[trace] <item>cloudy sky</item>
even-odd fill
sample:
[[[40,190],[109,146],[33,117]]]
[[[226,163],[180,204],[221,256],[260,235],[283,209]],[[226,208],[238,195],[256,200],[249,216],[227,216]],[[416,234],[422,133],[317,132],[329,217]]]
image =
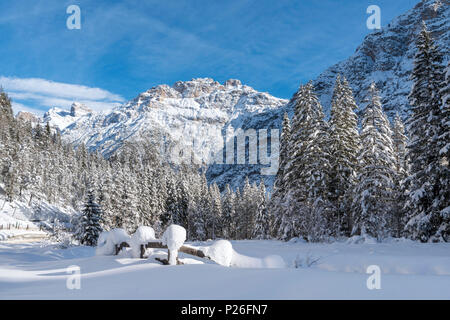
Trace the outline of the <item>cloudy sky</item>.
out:
[[[391,19],[413,7],[419,0],[298,0],[292,1],[276,0],[229,0],[225,1],[185,0],[146,1],[140,0],[85,0],[81,1],[47,0],[0,1],[0,84],[13,98],[15,111],[28,110],[41,114],[52,106],[68,108],[73,101],[80,101],[97,110],[103,110],[122,103],[155,85],[200,77],[210,77],[220,82],[232,78],[236,78],[260,91],[265,91],[282,98],[289,98],[301,82],[314,78],[329,66],[350,56],[366,35],[372,31],[366,28],[367,6],[375,4],[381,8],[382,25],[387,25]],[[81,10],[81,30],[70,30],[66,28],[67,6],[77,4]]]

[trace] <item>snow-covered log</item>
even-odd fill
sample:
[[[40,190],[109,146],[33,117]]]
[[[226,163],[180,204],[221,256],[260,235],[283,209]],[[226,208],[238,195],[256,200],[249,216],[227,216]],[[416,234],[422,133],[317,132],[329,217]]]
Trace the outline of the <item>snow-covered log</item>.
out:
[[[142,244],[141,247],[141,254],[140,258],[144,258],[145,250],[145,249],[149,248],[162,249],[168,249],[167,245],[165,245],[160,241],[151,241],[146,244]],[[203,251],[198,249],[187,246],[181,246],[178,251],[181,252],[191,255],[193,255],[202,258],[209,258]]]
[[[178,248],[178,252],[181,252],[201,258],[205,258],[213,261],[219,264],[227,267],[231,265],[232,260],[234,251],[230,242],[226,240],[218,240],[208,247],[196,248],[189,246],[184,245]],[[145,249],[148,248],[169,249],[167,245],[162,242],[158,241],[151,241],[144,245],[141,245],[141,258],[144,258]],[[158,260],[163,263],[165,261]]]

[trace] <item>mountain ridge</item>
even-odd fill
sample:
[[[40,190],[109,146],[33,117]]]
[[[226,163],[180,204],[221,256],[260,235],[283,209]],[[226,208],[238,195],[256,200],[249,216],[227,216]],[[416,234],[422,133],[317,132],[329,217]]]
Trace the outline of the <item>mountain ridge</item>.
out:
[[[214,156],[222,151],[226,133],[233,129],[280,129],[282,121],[282,116],[285,111],[292,117],[294,104],[292,100],[276,98],[265,92],[259,92],[235,79],[229,79],[222,84],[210,78],[199,78],[186,81],[177,81],[171,86],[164,84],[153,87],[120,106],[108,112],[94,112],[75,104],[70,112],[59,109],[53,109],[46,113],[43,121],[60,128],[64,139],[77,146],[83,143],[92,151],[98,151],[107,157],[114,153],[126,141],[138,142],[147,139],[159,141],[170,159],[171,154],[166,150],[169,145],[174,143],[186,148],[192,147],[197,153],[200,162],[209,163]],[[364,108],[364,97],[370,82],[375,81],[379,89],[384,109],[391,119],[397,112],[405,119],[409,111],[408,96],[412,83],[410,77],[416,50],[414,40],[420,29],[422,19],[426,22],[442,52],[450,52],[450,0],[423,0],[408,11],[392,20],[386,27],[368,34],[352,56],[330,67],[312,81],[327,115],[330,111],[332,90],[337,73],[345,76],[353,90],[356,101],[360,107],[361,112]],[[222,190],[227,182],[234,188],[241,186],[246,175],[253,182],[262,178],[270,188],[274,176],[261,176],[259,171],[262,165],[228,165],[210,165],[206,174],[210,182],[217,182]]]

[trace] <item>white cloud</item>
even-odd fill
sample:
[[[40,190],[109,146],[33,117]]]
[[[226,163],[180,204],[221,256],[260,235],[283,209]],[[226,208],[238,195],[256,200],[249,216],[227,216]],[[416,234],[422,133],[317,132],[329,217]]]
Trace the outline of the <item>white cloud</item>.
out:
[[[53,107],[60,107],[66,109],[70,107],[73,102],[80,102],[97,111],[108,109],[123,103],[125,101],[123,97],[100,88],[93,88],[81,85],[77,85],[57,82],[36,78],[20,78],[0,76],[0,85],[12,97],[15,107],[15,112],[27,109],[25,108],[42,111],[36,108],[28,107],[29,104],[46,109]]]

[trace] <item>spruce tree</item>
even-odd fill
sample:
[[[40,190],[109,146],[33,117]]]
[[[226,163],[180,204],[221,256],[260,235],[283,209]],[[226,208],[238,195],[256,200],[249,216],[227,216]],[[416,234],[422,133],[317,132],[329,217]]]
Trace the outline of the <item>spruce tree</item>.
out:
[[[408,153],[411,163],[411,173],[407,180],[407,185],[409,192],[406,204],[409,220],[405,228],[406,235],[414,239],[418,239],[424,242],[429,241],[448,241],[448,209],[449,195],[448,191],[449,179],[448,158],[445,157],[448,132],[448,106],[444,105],[441,96],[444,85],[444,73],[442,63],[443,57],[436,46],[432,37],[424,22],[416,43],[417,49],[412,76],[413,86],[409,97],[411,106],[412,114],[408,122],[408,130],[410,137],[410,142],[408,146]]]
[[[101,207],[96,203],[94,193],[92,190],[89,190],[87,194],[87,199],[83,210],[78,222],[78,228],[76,234],[77,239],[79,240],[81,244],[89,246],[97,246],[97,241],[99,236],[102,231],[101,223],[102,213]]]
[[[16,194],[18,175],[18,169],[17,165],[19,148],[18,142],[14,140],[17,135],[17,125],[13,115],[11,100],[7,94],[0,87],[0,124],[1,122],[0,131],[0,182],[4,182],[6,195],[9,201],[12,201]]]
[[[443,156],[443,163],[447,163],[447,169],[450,158],[450,96],[450,60],[444,72],[445,78],[443,87],[440,92],[441,100],[442,98],[441,105],[441,130],[438,136],[438,143],[439,153],[442,158]]]
[[[346,79],[343,79],[338,75],[336,79],[332,98],[330,124],[330,151],[331,155],[330,162],[330,199],[333,203],[334,211],[331,227],[334,235],[350,235],[349,225],[351,208],[351,194],[355,186],[358,167],[357,157],[360,147],[360,139],[358,131],[358,119],[356,113],[358,107],[354,99],[352,91]]]
[[[238,222],[238,229],[237,227],[238,235],[238,239],[251,239],[255,225],[255,220],[257,208],[257,205],[255,201],[255,188],[250,184],[248,176],[246,177],[239,202],[239,214],[237,218]]]
[[[404,218],[405,192],[404,181],[408,174],[408,164],[406,151],[407,139],[405,132],[404,125],[399,115],[396,113],[392,128],[392,138],[394,150],[394,165],[393,188],[393,200],[394,198],[392,217],[391,225],[393,226],[393,232],[396,237],[400,237],[403,231],[404,225]]]
[[[5,93],[1,87],[0,88],[0,119],[2,122],[2,124],[6,124],[14,121],[14,117],[12,108],[11,104],[11,100],[6,92]],[[10,128],[6,126],[2,126],[2,129],[8,129]]]
[[[234,239],[236,236],[235,224],[236,210],[236,197],[235,193],[231,189],[230,184],[226,184],[225,193],[222,199],[222,208],[223,216],[222,220],[223,226],[223,238],[229,238]]]
[[[290,120],[286,111],[284,114],[282,128],[279,157],[279,165],[278,170],[274,184],[274,198],[282,197],[284,189],[284,182],[285,170],[286,164],[289,159],[289,144],[291,132]]]
[[[392,210],[392,200],[394,155],[391,128],[388,120],[382,109],[380,98],[376,87],[373,82],[369,89],[367,101],[368,103],[364,111],[362,122],[361,140],[362,146],[358,157],[359,163],[361,168],[358,175],[358,183],[355,189],[353,204],[353,221],[352,235],[370,236],[381,239],[389,235],[389,223]]]
[[[324,214],[329,212],[330,207],[328,187],[329,183],[330,163],[328,127],[325,121],[321,105],[316,95],[312,83],[301,87],[294,97],[295,101],[294,117],[292,121],[291,138],[289,145],[291,156],[286,166],[285,175],[287,189],[285,201],[290,204],[286,216],[280,226],[280,236],[285,239],[294,236],[300,235],[306,239],[312,236],[311,232],[316,233],[310,227],[311,215],[319,211]],[[319,203],[324,206],[324,210],[316,210]]]
[[[165,179],[165,186],[167,194],[165,205],[165,211],[161,217],[162,229],[164,230],[177,219],[179,208],[178,208],[180,192],[179,187],[176,180],[175,175],[172,171],[168,170],[167,169]]]
[[[192,227],[192,238],[198,240],[205,240],[209,237],[208,230],[208,215],[210,214],[212,207],[212,201],[207,182],[206,176],[202,173],[199,185],[199,190],[196,201],[192,204],[196,204],[195,205],[190,213],[190,224]]]
[[[450,170],[449,166],[450,156],[450,62],[449,62],[444,73],[445,75],[445,81],[440,93],[442,99],[441,110],[440,128],[437,135],[437,147],[439,151],[440,161],[440,181],[441,189],[439,190],[439,194],[437,198],[437,209],[439,210],[441,221],[438,231],[436,233],[437,239],[441,239],[447,242],[450,242]]]
[[[285,111],[283,119],[282,130],[280,144],[279,161],[279,165],[278,170],[273,187],[273,191],[272,196],[270,200],[269,206],[270,214],[274,217],[273,230],[274,236],[276,236],[282,224],[285,224],[285,219],[288,217],[285,217],[286,213],[284,201],[286,191],[285,170],[287,161],[288,161],[290,156],[289,151],[289,146],[291,131],[290,120],[287,113]]]
[[[269,212],[267,206],[267,201],[266,190],[264,182],[261,180],[259,187],[259,191],[258,195],[256,199],[258,207],[257,206],[257,211],[255,219],[255,227],[253,231],[253,239],[268,239],[270,236],[270,219]]]
[[[220,192],[218,187],[216,183],[210,185],[209,189],[211,200],[211,209],[207,217],[208,221],[208,225],[210,232],[209,238],[214,239],[221,237],[222,233],[222,206]]]

